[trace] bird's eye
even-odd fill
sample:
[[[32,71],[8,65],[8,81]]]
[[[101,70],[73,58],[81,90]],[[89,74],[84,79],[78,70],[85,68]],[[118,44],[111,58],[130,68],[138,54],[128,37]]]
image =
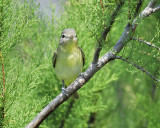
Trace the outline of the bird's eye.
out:
[[[63,38],[66,36],[63,34],[62,37]]]

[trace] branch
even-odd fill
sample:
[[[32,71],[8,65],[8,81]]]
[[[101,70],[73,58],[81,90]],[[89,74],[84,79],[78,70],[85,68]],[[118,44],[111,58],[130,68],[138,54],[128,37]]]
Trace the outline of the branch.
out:
[[[147,7],[141,12],[141,14],[139,15],[139,18],[141,18],[141,19],[145,17],[147,17],[153,13],[157,11],[160,10],[160,5],[159,5],[155,7],[155,5],[158,2],[154,0],[151,0]],[[155,8],[154,7],[155,7]]]
[[[137,65],[138,64],[132,63],[134,62],[128,61],[128,60],[121,57],[116,56],[116,59],[119,59],[124,61],[134,66],[138,69],[145,73],[155,81],[158,81],[159,83],[160,80],[151,74],[142,67]]]
[[[102,13],[104,16],[104,9],[102,0],[100,0],[100,2],[102,9]]]
[[[137,4],[136,11],[135,9],[134,17],[136,17],[139,11],[142,4],[143,0],[139,0],[139,2]]]
[[[97,63],[99,58],[100,52],[102,49],[102,45],[103,43],[106,39],[107,35],[109,32],[115,20],[116,16],[117,16],[120,9],[124,3],[123,2],[119,2],[121,3],[117,4],[117,6],[112,15],[111,18],[109,25],[110,26],[108,26],[103,30],[99,43],[98,41],[98,46],[94,54],[93,63],[96,64]]]
[[[3,86],[1,86],[2,90],[2,95],[4,98],[5,88],[5,76],[4,65],[3,61],[2,52],[0,50],[0,58],[2,65],[2,70],[3,82]]]
[[[90,65],[86,71],[81,75],[72,83],[66,88],[66,90],[68,97],[62,93],[61,93],[54,99],[39,113],[26,127],[27,128],[35,128],[39,126],[42,122],[43,120],[47,118],[49,114],[53,112],[58,106],[64,102],[75,92],[79,89],[86,83],[90,80],[95,73],[102,68],[105,64],[114,59],[114,55],[110,52],[109,52],[104,55],[104,56],[100,58],[97,65],[92,63]]]
[[[160,10],[160,5],[156,6],[153,10],[153,12],[155,12],[159,10]]]
[[[130,35],[132,37],[134,35],[136,27],[137,27],[136,20],[137,22],[137,18],[134,20],[133,20],[132,24],[128,23],[120,38],[116,44],[113,49],[113,53],[114,51],[116,55],[117,54],[121,51],[124,46],[126,42],[128,42],[129,39],[130,41]],[[138,12],[139,12],[142,2],[141,0],[137,3],[136,11],[135,9],[134,17],[137,16]]]
[[[155,48],[160,51],[160,48],[157,46],[153,44],[151,44],[151,43],[141,39],[134,37],[131,38],[134,40],[136,40],[143,43],[147,45]]]
[[[112,60],[113,60],[117,57],[114,55],[118,53],[123,49],[125,42],[126,44],[129,39],[129,35],[133,34],[133,29],[136,24],[135,21],[137,20],[134,20],[132,24],[133,25],[129,25],[129,24],[126,26],[122,35],[116,44],[113,48],[113,50],[108,52],[103,56],[99,59],[99,54],[101,50],[101,48],[97,51],[99,52],[95,52],[95,60],[90,65],[87,70],[83,73],[73,82],[66,88],[67,95],[70,96],[68,97],[62,93],[61,93],[54,99],[38,114],[26,127],[27,128],[35,128],[39,126],[48,116],[50,114],[60,105],[68,99],[69,97],[79,89],[93,77],[93,75],[105,65]],[[106,28],[104,32],[104,38],[102,33],[102,35],[103,40],[106,36],[105,34],[109,33],[108,32]],[[144,13],[140,15],[144,18],[146,14]],[[153,12],[149,13],[152,14]],[[93,63],[96,62],[97,60],[97,63]]]

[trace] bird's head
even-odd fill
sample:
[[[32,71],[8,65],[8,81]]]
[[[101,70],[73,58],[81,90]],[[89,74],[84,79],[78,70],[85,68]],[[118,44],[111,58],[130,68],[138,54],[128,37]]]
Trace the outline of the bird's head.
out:
[[[71,28],[66,28],[68,29],[64,29],[62,32],[60,40],[60,44],[64,45],[62,44],[66,45],[65,44],[73,43],[77,43],[77,38],[76,31],[75,30]]]

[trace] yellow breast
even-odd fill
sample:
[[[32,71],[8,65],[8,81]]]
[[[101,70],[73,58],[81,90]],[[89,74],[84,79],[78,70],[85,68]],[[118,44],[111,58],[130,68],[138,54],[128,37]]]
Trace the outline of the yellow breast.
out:
[[[58,48],[57,51],[57,57],[56,61],[55,72],[57,76],[60,80],[64,80],[65,84],[68,85],[74,81],[78,76],[81,73],[83,65],[82,56],[81,52],[77,46],[73,47],[73,45],[71,50],[67,49],[67,51],[65,48],[65,50],[61,48]]]

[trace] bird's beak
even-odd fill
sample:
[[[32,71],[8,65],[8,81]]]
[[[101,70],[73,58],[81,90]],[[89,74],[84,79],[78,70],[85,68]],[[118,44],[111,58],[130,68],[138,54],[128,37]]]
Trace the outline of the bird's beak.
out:
[[[70,40],[73,40],[73,35],[71,35],[70,38]]]

